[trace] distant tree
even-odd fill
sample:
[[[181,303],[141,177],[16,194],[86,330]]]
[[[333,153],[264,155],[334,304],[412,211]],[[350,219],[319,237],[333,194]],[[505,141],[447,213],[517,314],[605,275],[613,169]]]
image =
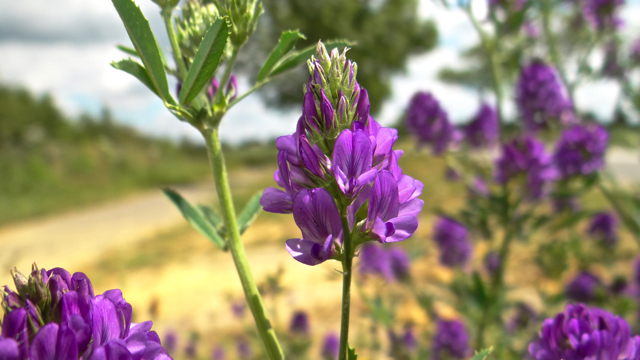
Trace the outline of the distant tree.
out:
[[[298,29],[307,37],[306,41],[300,41],[296,47],[300,48],[315,44],[319,39],[328,40],[342,38],[358,42],[349,52],[349,57],[358,63],[358,82],[368,91],[373,112],[378,111],[382,102],[391,92],[390,81],[391,75],[403,71],[409,55],[421,53],[433,49],[437,42],[437,30],[432,21],[420,19],[418,15],[418,0],[324,0],[320,1],[298,0],[263,0],[265,11],[265,18],[261,24],[266,30],[266,38],[261,43],[271,44],[279,38],[281,31],[289,29]],[[308,71],[305,66],[275,80],[262,92],[271,104],[279,106],[301,103],[301,89],[308,77]],[[266,52],[271,49],[261,49]]]

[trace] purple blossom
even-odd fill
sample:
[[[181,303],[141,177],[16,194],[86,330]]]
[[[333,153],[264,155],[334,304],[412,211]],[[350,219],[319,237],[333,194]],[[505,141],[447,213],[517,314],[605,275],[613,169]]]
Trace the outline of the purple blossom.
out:
[[[566,294],[569,299],[579,302],[589,302],[594,300],[597,294],[598,289],[602,286],[601,280],[597,277],[589,272],[583,271],[576,276],[567,286],[566,290]]]
[[[316,265],[325,261],[335,253],[334,244],[342,245],[342,231],[340,215],[333,199],[327,190],[320,188],[316,189],[302,189],[295,198],[293,206],[294,219],[302,234],[302,238],[287,239],[286,244],[287,251],[298,261],[308,265]]]
[[[417,349],[418,345],[416,336],[414,331],[411,326],[406,326],[402,334],[398,335],[393,330],[389,330],[388,334],[390,346],[390,357],[395,358],[407,358],[409,354],[414,353]]]
[[[473,196],[488,197],[490,191],[488,186],[486,182],[482,177],[478,176],[476,176],[473,180],[470,187],[469,188],[470,195]]]
[[[531,21],[525,21],[523,26],[525,34],[529,37],[533,39],[537,39],[540,35],[541,32],[539,27]]]
[[[583,304],[568,304],[563,312],[559,313],[553,318],[549,318],[544,321],[539,335],[539,339],[529,345],[529,352],[535,360],[562,359],[583,360],[594,359],[605,359],[636,360],[640,355],[637,348],[640,337],[632,337],[629,325],[625,320],[606,311],[598,308],[589,308]]]
[[[225,360],[226,358],[226,353],[222,345],[218,345],[212,350],[211,359],[214,360]]]
[[[398,247],[382,248],[384,247],[374,244],[366,244],[362,246],[359,255],[359,273],[376,275],[384,277],[388,281],[402,281],[410,276],[410,261],[408,256],[402,248]]]
[[[373,152],[373,145],[364,130],[360,130],[352,131],[346,128],[339,136],[336,141],[333,154],[333,172],[340,190],[348,197],[353,197],[366,185],[372,182],[376,177],[377,169],[372,168]]]
[[[236,344],[236,347],[239,359],[249,359],[253,357],[253,350],[250,343],[244,338],[239,338]]]
[[[511,319],[508,322],[506,326],[508,332],[513,333],[518,330],[524,329],[528,326],[531,321],[536,319],[538,315],[534,309],[525,303],[518,303],[515,309],[515,313]]]
[[[456,144],[461,138],[461,134],[450,122],[447,114],[441,107],[439,103],[432,94],[425,92],[418,92],[412,97],[408,110],[406,120],[407,130],[417,138],[419,143],[431,145],[435,155],[443,154],[451,144]]]
[[[293,314],[290,325],[289,330],[291,333],[299,335],[308,336],[310,332],[310,327],[308,314],[303,311],[298,311]]]
[[[465,139],[469,144],[473,148],[491,147],[495,146],[499,139],[499,121],[497,113],[494,108],[485,103],[483,103],[472,121],[464,128],[465,135]]]
[[[339,349],[340,341],[337,335],[333,333],[326,334],[322,344],[321,353],[322,358],[326,360],[334,360],[338,359],[339,353]]]
[[[588,229],[588,234],[592,237],[598,240],[602,241],[609,246],[613,246],[617,241],[617,221],[615,217],[612,213],[606,212],[601,212],[593,215]]]
[[[165,335],[163,343],[165,348],[168,352],[168,353],[172,353],[176,350],[178,338],[176,332],[172,330],[168,330],[166,334]]]
[[[500,257],[498,253],[494,251],[493,251],[486,253],[484,260],[484,266],[487,272],[491,275],[495,274],[500,264]]]
[[[564,131],[558,141],[554,155],[554,162],[562,178],[567,179],[576,175],[589,175],[601,169],[604,165],[604,155],[608,140],[608,136],[607,132],[602,126],[593,124],[591,125],[576,125],[571,128]]]
[[[234,74],[231,74],[227,84],[224,91],[225,91],[224,95],[228,98],[228,103],[233,102],[238,94],[238,87],[237,80]],[[208,98],[213,101],[220,87],[220,82],[215,78],[213,78],[209,87],[207,91]]]
[[[514,179],[524,176],[526,182],[525,191],[529,198],[534,199],[540,199],[544,193],[545,184],[546,185],[557,177],[557,169],[553,166],[552,157],[545,151],[544,144],[529,135],[524,137],[514,139],[510,142],[503,145],[501,157],[496,162],[495,178],[497,183],[504,184]]]
[[[447,168],[445,171],[445,178],[450,181],[455,182],[459,181],[462,178],[460,172],[456,170],[457,169],[451,167],[447,167]]]
[[[445,217],[440,217],[436,224],[433,238],[440,250],[440,263],[448,267],[454,267],[466,265],[472,254],[472,246],[468,238],[468,233],[466,227],[460,223],[452,219]]]
[[[463,359],[469,356],[470,351],[469,344],[469,335],[465,326],[461,321],[455,320],[445,320],[439,319],[437,323],[435,335],[433,339],[432,350],[432,360],[449,359],[454,360],[459,359]]]
[[[4,316],[0,341],[0,359],[73,359],[106,360],[123,359],[160,360],[171,359],[166,350],[161,346],[159,336],[151,329],[152,321],[135,324],[131,323],[132,308],[124,299],[120,290],[116,289],[95,296],[89,278],[83,273],[72,274],[61,268],[55,268],[51,270],[39,269],[34,264],[32,272],[28,278],[16,271],[13,275],[17,293],[5,286],[2,293]]]
[[[196,358],[197,354],[197,343],[196,339],[191,338],[193,339],[190,339],[186,347],[185,348],[185,353],[186,357],[192,359]]]
[[[246,308],[245,303],[242,299],[232,302],[231,307],[232,313],[235,317],[240,319],[244,317],[245,312]]]
[[[519,114],[523,121],[526,129],[531,132],[546,129],[557,123],[565,126],[575,122],[575,118],[573,112],[573,106],[564,87],[558,77],[555,70],[551,67],[539,60],[535,60],[522,69],[520,75],[516,88],[516,100],[518,107]]]
[[[610,30],[614,30],[622,25],[622,19],[617,15],[618,8],[624,4],[624,0],[587,0],[583,2],[583,13],[585,18],[592,24],[593,28],[597,31]]]

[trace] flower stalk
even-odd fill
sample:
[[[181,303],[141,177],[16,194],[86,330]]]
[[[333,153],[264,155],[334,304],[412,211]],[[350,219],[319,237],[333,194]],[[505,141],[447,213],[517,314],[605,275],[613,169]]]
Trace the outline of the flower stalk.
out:
[[[284,359],[284,355],[267,315],[266,310],[251,271],[247,257],[241,240],[226,169],[219,136],[219,127],[215,127],[204,129],[203,134],[206,141],[207,151],[213,172],[217,192],[224,219],[229,233],[228,245],[240,279],[246,299],[255,321],[258,333],[263,343],[269,359]]]
[[[166,8],[161,11],[162,16],[170,42],[174,59],[178,68],[180,77],[183,81],[186,76],[187,70],[178,42],[174,28],[172,16],[172,8]]]
[[[344,258],[342,262],[343,268],[342,306],[341,317],[340,346],[340,351],[339,360],[346,360],[347,358],[350,311],[350,293],[352,274],[353,253],[352,248],[352,237],[350,231],[347,215],[345,209],[341,217],[341,221],[344,235],[343,242]]]

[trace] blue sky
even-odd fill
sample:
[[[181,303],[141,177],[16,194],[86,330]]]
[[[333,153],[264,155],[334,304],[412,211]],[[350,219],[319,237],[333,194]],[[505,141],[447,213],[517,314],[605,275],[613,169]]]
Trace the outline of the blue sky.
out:
[[[119,43],[128,45],[129,41],[110,0],[63,0],[0,1],[0,83],[10,83],[26,87],[38,93],[51,93],[64,112],[74,115],[84,112],[98,113],[103,106],[111,108],[117,119],[150,134],[177,139],[184,137],[199,140],[201,136],[188,125],[175,119],[149,91],[130,76],[110,67],[109,62],[125,57],[114,46]],[[405,72],[392,77],[393,94],[384,104],[378,120],[384,124],[391,123],[401,115],[411,95],[420,90],[431,90],[440,100],[455,122],[464,122],[476,111],[478,104],[477,94],[466,89],[441,83],[435,76],[443,65],[464,65],[457,54],[460,49],[477,42],[477,37],[465,15],[457,10],[446,10],[431,0],[420,0],[420,17],[436,19],[441,36],[440,45],[434,52],[409,58]],[[281,111],[267,108],[257,95],[252,95],[229,112],[222,125],[222,138],[226,141],[236,143],[248,140],[264,140],[292,132],[299,114],[298,110]],[[604,119],[610,115],[618,89],[614,83],[601,82],[582,87],[577,94],[577,107],[593,111]],[[640,0],[629,0],[622,15],[626,23],[623,34],[629,39],[640,37],[640,22],[632,19],[640,19]],[[163,47],[168,48],[157,6],[149,0],[137,0],[143,11],[149,19]],[[239,78],[240,92],[246,91],[251,86],[247,78]],[[474,0],[476,12],[482,17],[485,1]],[[507,102],[507,111],[514,111],[513,103]]]

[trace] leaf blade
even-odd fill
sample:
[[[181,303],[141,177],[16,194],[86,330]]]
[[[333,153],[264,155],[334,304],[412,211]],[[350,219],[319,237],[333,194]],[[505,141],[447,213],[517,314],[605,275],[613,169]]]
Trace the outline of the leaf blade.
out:
[[[298,39],[306,39],[306,37],[297,30],[289,30],[282,33],[278,43],[272,51],[263,65],[257,77],[257,82],[260,82],[269,76],[270,72],[283,57],[292,50],[295,44]]]
[[[125,27],[135,49],[149,75],[150,78],[158,94],[163,101],[173,104],[176,104],[169,92],[168,83],[161,54],[160,49],[151,29],[148,21],[144,16],[139,7],[131,0],[111,0],[118,13]]]
[[[291,53],[287,56],[282,59],[270,73],[270,77],[275,76],[283,72],[291,69],[303,63],[311,57],[315,53],[316,45],[313,45],[300,51]],[[324,43],[326,48],[342,47],[358,45],[356,44],[358,43],[344,39],[328,41]]]
[[[143,84],[151,90],[154,94],[158,95],[153,83],[146,70],[142,65],[135,61],[131,59],[124,59],[117,62],[111,62],[111,66],[117,69],[125,72],[135,77]]]
[[[186,76],[179,95],[179,100],[180,104],[186,104],[193,100],[200,92],[207,82],[212,78],[213,74],[219,65],[229,36],[229,27],[226,18],[219,18],[208,29],[197,51],[191,66]]]
[[[489,354],[492,352],[493,348],[494,347],[490,347],[490,348],[485,349],[475,353],[471,360],[486,360]]]
[[[262,195],[262,191],[255,194],[247,203],[241,214],[239,216],[237,220],[240,234],[243,234],[251,224],[255,220],[262,209],[262,207],[260,204],[260,199]]]
[[[167,188],[162,190],[163,192],[178,209],[189,223],[198,231],[219,248],[224,250],[226,246],[225,240],[219,235],[217,231],[208,220],[206,220],[203,214],[195,208],[177,192]]]

